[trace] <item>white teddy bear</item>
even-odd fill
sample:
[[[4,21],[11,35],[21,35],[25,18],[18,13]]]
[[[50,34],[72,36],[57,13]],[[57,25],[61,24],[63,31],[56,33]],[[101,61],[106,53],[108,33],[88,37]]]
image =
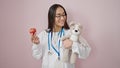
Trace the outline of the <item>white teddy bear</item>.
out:
[[[73,41],[73,44],[75,42],[80,43],[79,38],[79,37],[81,34],[82,27],[81,24],[77,23],[71,22],[69,26],[70,26],[70,30],[69,34],[68,34],[62,38],[62,41],[66,40],[64,39],[69,39]],[[74,51],[78,49],[78,47],[79,46],[75,45],[70,48],[64,48],[63,56],[62,60],[65,62],[70,62],[71,64],[75,63],[78,56],[77,51]]]

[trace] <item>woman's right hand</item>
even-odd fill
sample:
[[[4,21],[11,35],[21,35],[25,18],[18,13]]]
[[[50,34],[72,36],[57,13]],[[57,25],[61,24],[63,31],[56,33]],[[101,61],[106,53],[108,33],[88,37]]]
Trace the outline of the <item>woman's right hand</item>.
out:
[[[39,44],[40,43],[38,35],[37,37],[35,33],[34,35],[31,35],[31,39],[32,43]]]
[[[29,32],[31,36],[31,39],[32,43],[39,44],[40,42],[38,36],[36,34],[36,29],[34,28],[30,28]]]

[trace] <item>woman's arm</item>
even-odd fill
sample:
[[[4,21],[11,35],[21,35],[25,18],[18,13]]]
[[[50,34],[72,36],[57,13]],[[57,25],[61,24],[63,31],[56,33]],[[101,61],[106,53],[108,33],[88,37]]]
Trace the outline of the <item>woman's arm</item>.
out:
[[[44,31],[42,31],[39,35],[35,36],[39,38],[37,39],[32,40],[37,42],[38,41],[40,42],[38,43],[34,43],[33,41],[32,52],[32,56],[37,59],[38,59],[42,58],[43,54],[43,46],[41,45],[44,34]]]
[[[42,56],[42,49],[41,45],[37,44],[34,44],[33,42],[32,51],[32,56],[36,59],[40,59]]]

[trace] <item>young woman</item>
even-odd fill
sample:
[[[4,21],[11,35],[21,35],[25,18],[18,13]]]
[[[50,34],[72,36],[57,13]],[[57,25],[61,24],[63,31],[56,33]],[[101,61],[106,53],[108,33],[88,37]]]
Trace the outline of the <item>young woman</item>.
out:
[[[67,23],[67,14],[64,8],[64,7],[59,4],[55,4],[53,5],[49,8],[48,17],[48,28],[47,30],[43,30],[40,34],[37,35],[35,34],[31,36],[31,40],[33,44],[32,49],[33,53],[33,57],[37,59],[41,59],[42,61],[42,68],[75,68],[74,64],[72,64],[65,62],[62,61],[63,52],[63,48],[68,48],[72,46],[73,45],[85,45],[80,47],[74,51],[77,51],[78,57],[79,58],[85,58],[89,55],[90,49],[89,45],[87,43],[84,39],[80,41],[82,42],[80,43],[75,43],[68,39],[67,39],[63,41],[60,40],[60,38],[67,34],[68,34],[69,30],[69,27]],[[73,51],[75,50],[73,49],[72,49]],[[86,47],[83,46],[88,46]]]

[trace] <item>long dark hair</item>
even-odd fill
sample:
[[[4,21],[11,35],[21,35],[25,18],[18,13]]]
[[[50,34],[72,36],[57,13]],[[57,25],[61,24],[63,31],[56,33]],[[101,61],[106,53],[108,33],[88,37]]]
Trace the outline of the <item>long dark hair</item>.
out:
[[[63,28],[65,29],[69,29],[69,27],[67,23],[67,15],[66,11],[63,6],[62,6],[59,4],[54,4],[49,8],[48,15],[48,30],[49,28],[51,33],[53,31],[53,27],[55,23],[55,22],[56,9],[59,7],[63,8],[64,11],[66,16],[66,20],[64,25]]]

